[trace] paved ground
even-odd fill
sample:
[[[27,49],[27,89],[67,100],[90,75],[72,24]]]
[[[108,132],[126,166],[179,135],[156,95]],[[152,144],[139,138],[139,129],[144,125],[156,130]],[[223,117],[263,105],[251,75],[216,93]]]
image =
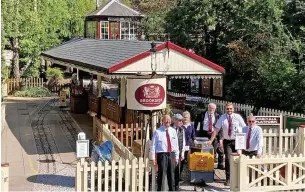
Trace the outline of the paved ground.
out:
[[[92,138],[92,117],[84,114],[81,115],[73,114],[63,110],[59,110],[57,102],[48,102],[51,98],[40,99],[16,98],[8,98],[8,100],[1,105],[4,112],[1,131],[1,138],[2,148],[1,161],[10,163],[10,172],[9,183],[10,191],[74,191],[74,179],[76,162],[75,151],[75,140],[77,134],[82,128],[87,135],[89,139]],[[224,187],[224,172],[221,170],[215,170],[215,177],[218,182],[208,184],[204,191],[223,191],[228,190],[228,187]],[[186,181],[181,186],[181,191],[193,191],[194,187],[189,184],[187,172],[183,176]]]
[[[1,121],[3,122],[1,133],[2,147],[1,161],[10,163],[9,187],[11,191],[62,191],[60,190],[70,191],[74,191],[74,180],[76,160],[75,153],[75,136],[80,130],[71,118],[67,112],[58,110],[58,107],[53,108],[51,103],[45,104],[51,98],[43,99],[32,99],[28,100],[22,99],[16,99],[12,100],[9,98],[4,104],[5,110],[5,121]]]

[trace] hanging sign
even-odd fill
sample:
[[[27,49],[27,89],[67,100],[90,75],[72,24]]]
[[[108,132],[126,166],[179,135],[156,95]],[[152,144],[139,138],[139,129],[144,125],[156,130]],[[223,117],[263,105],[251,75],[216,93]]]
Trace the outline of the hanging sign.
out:
[[[159,78],[139,77],[135,76],[137,77],[128,78],[127,81],[127,107],[128,109],[139,110],[155,110],[164,109],[166,106],[166,79],[165,77]]]

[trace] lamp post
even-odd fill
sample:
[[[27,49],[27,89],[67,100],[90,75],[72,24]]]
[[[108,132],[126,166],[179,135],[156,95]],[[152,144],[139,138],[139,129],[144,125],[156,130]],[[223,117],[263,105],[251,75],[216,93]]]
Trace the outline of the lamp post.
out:
[[[156,73],[157,66],[156,59],[157,52],[156,48],[156,44],[157,43],[153,42],[151,44],[150,55],[151,53],[151,65],[152,75],[153,77]]]

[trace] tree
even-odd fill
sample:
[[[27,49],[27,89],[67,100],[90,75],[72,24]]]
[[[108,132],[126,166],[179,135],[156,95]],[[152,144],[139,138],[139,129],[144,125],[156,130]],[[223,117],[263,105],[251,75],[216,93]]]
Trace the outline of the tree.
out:
[[[4,42],[3,46],[7,49],[12,50],[14,54],[13,59],[13,68],[12,76],[15,77],[22,75],[38,76],[39,72],[38,69],[41,61],[40,58],[40,53],[48,48],[56,46],[62,42],[81,35],[83,34],[84,26],[84,16],[95,8],[95,3],[91,0],[21,0],[2,0],[2,16],[4,27]]]

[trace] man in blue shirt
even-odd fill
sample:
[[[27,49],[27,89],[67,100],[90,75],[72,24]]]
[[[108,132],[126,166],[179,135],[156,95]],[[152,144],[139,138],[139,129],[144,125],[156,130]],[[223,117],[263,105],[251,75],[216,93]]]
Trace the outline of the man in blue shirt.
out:
[[[252,115],[247,118],[247,120],[248,126],[243,127],[242,132],[246,134],[246,148],[247,149],[243,150],[242,154],[252,157],[253,156],[261,157],[262,153],[263,143],[263,135],[262,128],[256,125],[256,118]]]
[[[168,191],[175,191],[175,168],[179,161],[179,154],[178,139],[176,130],[170,126],[171,122],[171,117],[168,115],[163,115],[163,125],[154,132],[151,145],[151,157],[154,165],[159,167],[158,168],[157,187],[157,191],[161,191],[162,185],[166,176],[168,183]]]

